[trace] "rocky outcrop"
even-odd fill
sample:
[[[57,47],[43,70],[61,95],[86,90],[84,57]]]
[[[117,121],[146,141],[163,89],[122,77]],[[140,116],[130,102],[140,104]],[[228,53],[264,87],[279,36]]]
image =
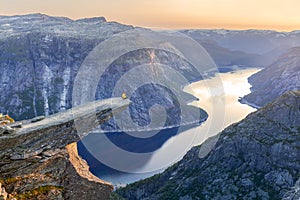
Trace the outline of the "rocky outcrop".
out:
[[[101,180],[90,173],[87,163],[78,155],[76,142],[89,133],[91,130],[112,117],[113,113],[119,112],[127,107],[130,101],[119,98],[115,98],[91,103],[73,108],[64,112],[47,117],[43,119],[18,122],[23,124],[21,128],[16,129],[14,133],[0,136],[0,184],[0,198],[7,199],[73,199],[93,199],[97,200],[102,199],[108,199],[113,189],[113,186]]]
[[[190,150],[181,161],[167,169],[166,171],[153,177],[131,184],[124,188],[117,190],[117,193],[127,199],[282,199],[299,199],[300,157],[300,91],[292,91],[284,94],[273,102],[246,117],[244,120],[230,126],[220,133],[219,140],[209,154],[203,158],[199,154],[199,147],[195,147]],[[208,144],[211,139],[201,145],[204,146]]]
[[[280,56],[276,62],[257,73],[253,75],[249,78],[249,82],[252,86],[251,90],[252,92],[243,98],[240,102],[246,103],[259,107],[263,106],[272,101],[284,93],[291,90],[300,90],[300,47],[290,49],[287,53]]]

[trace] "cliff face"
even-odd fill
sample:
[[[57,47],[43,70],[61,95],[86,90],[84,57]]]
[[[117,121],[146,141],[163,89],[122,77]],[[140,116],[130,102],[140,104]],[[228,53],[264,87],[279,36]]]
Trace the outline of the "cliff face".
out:
[[[242,101],[257,105],[257,106],[261,107],[274,100],[281,95],[286,92],[292,90],[300,90],[300,47],[290,49],[287,53],[282,55],[278,58],[276,62],[250,77],[249,81],[252,86],[251,93],[244,97]]]
[[[71,108],[72,104],[72,93],[75,79],[82,64],[89,53],[100,43],[110,38],[115,34],[128,30],[133,29],[133,27],[112,22],[108,22],[103,18],[96,18],[77,20],[76,21],[66,18],[58,17],[54,17],[38,14],[31,14],[22,16],[0,17],[0,68],[1,72],[0,77],[0,93],[6,95],[1,95],[0,100],[0,112],[7,114],[18,120],[28,119],[42,115],[46,116],[52,114]],[[181,58],[177,55],[161,50],[145,49],[147,48],[126,53],[112,63],[100,79],[95,97],[96,100],[111,98],[115,85],[123,75],[136,66],[147,64],[154,61],[172,67],[187,78],[188,82],[202,78],[193,66]],[[130,107],[131,114],[137,124],[141,125],[150,124],[149,110],[148,106],[150,107],[155,104],[159,104],[169,110],[169,120],[166,125],[171,126],[179,124],[180,117],[172,117],[173,113],[179,114],[178,102],[174,94],[165,92],[165,89],[150,84],[139,89],[131,99],[133,103]],[[113,131],[117,128],[112,121],[105,127]],[[196,99],[190,95],[183,94],[187,102]],[[164,79],[169,74],[161,74]],[[184,86],[178,84],[179,91]],[[146,90],[148,98],[143,97]],[[119,91],[118,97],[120,97],[123,91]],[[155,70],[148,73],[154,74]],[[146,80],[148,75],[144,75]],[[158,97],[152,99],[148,97]]]
[[[102,17],[87,19],[76,20],[60,17],[55,17],[39,14],[31,14],[22,16],[0,17],[0,93],[5,95],[0,95],[0,112],[8,114],[17,120],[28,119],[42,115],[48,115],[63,111],[71,107],[74,81],[82,63],[92,50],[99,44],[117,34],[134,28],[129,26],[107,21]],[[247,31],[207,30],[188,30],[182,32],[193,38],[203,45],[214,60],[221,66],[227,65],[264,66],[287,49],[299,44],[300,32],[283,33],[268,31],[259,31],[251,30]],[[146,48],[126,53],[114,61],[100,79],[95,97],[98,100],[112,97],[112,92],[116,84],[124,74],[137,66],[154,62],[169,66],[176,70],[190,82],[201,79],[201,76],[190,63],[179,56],[163,50]],[[158,104],[169,110],[166,126],[177,126],[180,120],[179,116],[178,102],[172,93],[168,93],[165,89],[150,84],[141,88],[131,97],[133,103],[130,107],[130,114],[137,125],[144,126],[150,123],[149,109],[153,104]],[[266,82],[258,86],[257,82],[261,83],[260,77],[249,81],[253,84],[253,94],[260,89],[262,94],[266,91],[261,89],[262,85],[271,86]],[[258,94],[254,97],[246,97],[249,101],[262,105],[271,99],[260,100],[261,94]],[[118,129],[112,121],[104,127],[112,131]],[[181,94],[187,102],[195,98],[185,94]],[[193,117],[187,115],[183,117],[189,121],[194,121]],[[266,74],[270,74],[276,68],[270,67]],[[295,89],[295,86],[280,90],[280,94],[288,89]],[[270,93],[272,99],[276,98],[276,93]],[[161,78],[168,79],[168,74],[163,74]],[[179,91],[183,86],[178,84]],[[296,80],[287,78],[282,77],[287,80]],[[149,73],[155,74],[155,70]],[[120,91],[119,97],[123,91]],[[200,110],[202,114],[206,113]],[[297,77],[296,73],[293,78]],[[146,90],[147,94],[143,95]],[[152,99],[148,97],[156,97]]]
[[[113,113],[119,112],[124,109],[129,105],[129,101],[116,98],[96,102],[74,108],[58,114],[47,117],[40,121],[35,122],[27,121],[22,121],[22,128],[18,128],[15,133],[6,135],[0,135],[0,181],[1,185],[0,198],[7,199],[76,199],[93,199],[97,200],[102,199],[108,199],[110,194],[113,190],[113,186],[99,179],[90,173],[88,165],[78,155],[76,143],[90,131],[94,128],[111,118]]]
[[[72,86],[77,72],[81,64],[90,51],[100,42],[115,34],[132,28],[132,27],[119,24],[106,22],[105,18],[96,18],[73,21],[67,18],[52,17],[40,14],[32,14],[32,15],[5,17],[0,17],[0,68],[1,72],[0,77],[0,93],[6,95],[1,95],[0,100],[0,112],[4,113],[8,113],[17,120],[28,119],[42,115],[48,115],[63,111],[71,107]]]
[[[117,190],[117,193],[127,199],[282,199],[299,199],[300,164],[300,91],[292,91],[284,94],[273,102],[253,113],[240,122],[230,126],[220,133],[219,139],[216,145],[213,149],[206,157],[202,158],[199,155],[199,147],[195,147],[190,150],[181,161],[169,168],[163,173],[142,181],[131,184],[124,188]],[[204,143],[202,146],[209,145],[209,141],[213,138]]]

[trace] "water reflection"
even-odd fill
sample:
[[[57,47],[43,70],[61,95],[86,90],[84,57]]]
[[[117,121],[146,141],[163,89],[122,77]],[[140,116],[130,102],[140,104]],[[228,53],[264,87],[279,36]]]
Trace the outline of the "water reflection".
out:
[[[141,144],[134,140],[126,140],[121,133],[112,133],[108,135],[96,134],[91,134],[85,138],[84,145],[89,144],[91,148],[96,148],[99,153],[105,154],[108,158],[115,153],[113,150],[105,149],[101,146],[101,142],[107,135],[113,141],[117,142],[124,148],[134,152],[142,152],[157,149],[154,153],[148,156],[144,156],[136,162],[132,163],[126,163],[126,160],[116,160],[124,165],[124,163],[131,168],[135,168],[145,172],[136,174],[132,173],[127,173],[121,172],[106,166],[93,157],[85,148],[81,141],[78,145],[79,153],[88,163],[92,172],[97,176],[116,185],[121,185],[136,181],[150,176],[165,169],[147,172],[151,169],[161,166],[161,161],[170,159],[170,165],[179,160],[190,149],[182,149],[178,155],[178,148],[185,146],[187,142],[192,142],[191,146],[200,144],[209,137],[218,133],[229,125],[242,119],[247,115],[256,110],[238,102],[238,98],[250,93],[250,85],[246,79],[253,74],[259,71],[258,69],[247,69],[231,72],[218,74],[216,77],[203,81],[199,81],[190,85],[191,90],[187,91],[198,97],[200,101],[192,103],[196,106],[203,108],[209,115],[208,120],[200,126],[185,131],[176,135],[177,130],[170,129],[166,129],[153,140]],[[221,95],[225,90],[225,107],[218,107]],[[218,112],[225,112],[225,114],[218,114]],[[221,78],[222,84],[218,79]],[[170,148],[175,151],[169,151]],[[206,85],[210,86],[209,90]]]

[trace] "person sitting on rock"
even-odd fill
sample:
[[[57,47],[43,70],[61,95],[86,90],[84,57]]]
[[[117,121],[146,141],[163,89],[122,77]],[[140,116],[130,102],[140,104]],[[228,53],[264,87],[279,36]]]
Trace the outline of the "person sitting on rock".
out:
[[[127,97],[126,93],[124,91],[122,94],[122,99],[126,99]]]
[[[16,121],[8,115],[3,116],[5,117],[5,119],[10,121],[10,123],[14,123]]]
[[[0,126],[4,126],[8,124],[16,122],[14,120],[14,119],[7,115],[2,116],[4,115],[1,113],[0,114]]]
[[[2,113],[0,113],[0,135],[3,134],[8,134],[13,133],[15,129],[14,129],[9,126],[8,125],[8,124],[13,123],[15,122],[13,118],[12,118],[8,115],[4,115],[4,117]]]

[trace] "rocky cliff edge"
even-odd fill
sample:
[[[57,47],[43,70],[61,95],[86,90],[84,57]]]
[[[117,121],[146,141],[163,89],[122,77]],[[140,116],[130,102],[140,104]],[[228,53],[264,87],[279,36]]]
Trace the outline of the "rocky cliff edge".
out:
[[[0,199],[81,199],[79,200],[88,199],[93,200],[108,199],[110,194],[113,190],[113,186],[99,179],[90,173],[87,163],[82,159],[78,155],[76,142],[86,135],[95,127],[111,118],[114,112],[119,112],[124,109],[129,105],[130,101],[119,98],[109,99],[90,103],[44,118],[40,118],[19,122],[11,126],[21,127],[11,134],[4,134],[0,135]]]

